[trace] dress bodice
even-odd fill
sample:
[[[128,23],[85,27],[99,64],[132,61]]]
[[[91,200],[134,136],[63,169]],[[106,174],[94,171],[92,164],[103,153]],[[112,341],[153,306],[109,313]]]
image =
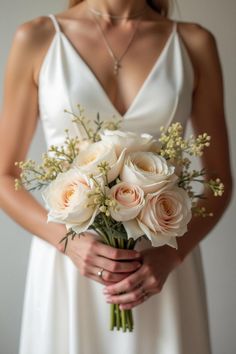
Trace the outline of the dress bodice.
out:
[[[127,111],[123,116],[117,111],[101,85],[95,75],[66,36],[61,30],[55,15],[49,14],[55,28],[55,34],[43,61],[39,75],[39,109],[47,144],[62,144],[64,140],[64,131],[67,127],[71,134],[80,136],[83,134],[80,128],[72,123],[69,115],[63,110],[75,111],[78,103],[85,109],[85,115],[92,121],[96,118],[98,111],[102,120],[111,120],[113,116],[122,120],[120,127],[123,130],[134,131],[140,133],[148,133],[158,137],[160,126],[167,126],[174,121],[180,121],[184,126],[191,112],[193,84],[194,79],[193,68],[187,51],[177,30],[177,23],[173,21],[173,29],[164,47]]]

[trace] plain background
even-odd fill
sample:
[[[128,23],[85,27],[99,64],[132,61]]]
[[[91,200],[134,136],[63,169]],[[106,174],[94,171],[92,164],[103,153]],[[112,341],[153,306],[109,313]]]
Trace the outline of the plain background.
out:
[[[235,198],[223,218],[208,237],[201,242],[206,280],[213,354],[234,354],[236,346],[235,334],[236,324],[236,285],[235,270],[236,264],[235,209]],[[0,354],[17,354],[26,272],[31,236],[12,221],[0,210],[0,239],[1,243],[0,254]],[[236,0],[227,0],[223,2],[219,0],[179,0],[180,13],[173,15],[176,19],[189,22],[198,22],[213,32],[217,40],[223,70],[225,86],[225,106],[230,138],[232,156],[231,160],[236,162],[236,143],[234,137],[236,136],[235,97],[236,73],[235,67],[236,61]],[[46,0],[34,1],[24,0],[12,1],[0,0],[0,96],[2,101],[3,80],[5,67],[14,32],[19,24],[38,16],[62,11],[66,4],[65,0]],[[39,126],[29,154],[36,159],[44,149],[43,137],[40,125]]]

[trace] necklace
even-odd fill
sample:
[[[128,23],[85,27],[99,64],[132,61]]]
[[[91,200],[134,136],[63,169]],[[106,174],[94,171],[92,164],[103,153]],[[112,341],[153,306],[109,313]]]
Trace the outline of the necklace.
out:
[[[144,13],[145,9],[144,9],[140,15],[139,13],[139,18],[137,22],[134,30],[132,34],[124,51],[120,57],[118,57],[115,55],[113,50],[107,39],[103,30],[99,22],[96,17],[97,16],[93,16],[98,29],[101,34],[107,49],[112,59],[114,64],[114,68],[113,71],[116,76],[117,76],[121,67],[121,62],[123,58],[129,49],[134,39],[135,35],[137,32],[142,15]]]
[[[100,12],[100,11],[90,7],[88,4],[88,0],[87,3],[87,4],[89,11],[98,16],[102,17],[106,17],[117,20],[127,19],[131,19],[139,17],[143,14],[147,7],[146,5],[139,11],[135,13],[128,16],[110,15],[112,14],[106,13]]]

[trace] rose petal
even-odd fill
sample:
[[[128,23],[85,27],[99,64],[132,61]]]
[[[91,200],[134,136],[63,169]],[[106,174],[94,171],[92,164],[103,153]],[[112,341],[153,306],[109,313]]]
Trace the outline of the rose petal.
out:
[[[137,152],[135,153],[127,154],[123,167],[121,171],[120,176],[121,180],[129,183],[133,183],[140,186],[144,190],[145,194],[152,193],[167,187],[176,183],[178,177],[174,174],[175,166],[168,165],[166,161],[163,157],[157,155],[151,152]]]
[[[142,229],[140,228],[138,223],[136,219],[131,219],[133,220],[124,221],[123,224],[128,236],[128,238],[132,238],[136,239],[143,235],[144,235],[144,233]]]
[[[121,182],[113,186],[110,190],[110,197],[117,202],[116,208],[110,208],[110,212],[112,217],[117,221],[126,221],[135,218],[143,207],[145,202],[144,199],[144,193],[142,189],[138,186],[129,184],[125,182]],[[132,202],[131,200],[132,197]]]
[[[111,168],[108,172],[108,181],[109,183],[116,179],[118,177],[123,166],[124,159],[125,157],[126,149],[123,149],[123,150],[120,155],[118,159],[115,163],[110,166]]]
[[[186,233],[187,229],[187,225],[191,219],[191,201],[187,193],[181,188],[174,186],[174,187],[146,195],[146,204],[137,217],[137,221],[139,226],[151,241],[154,246],[160,246],[166,244],[172,247],[177,248],[177,243],[175,237],[179,237]]]

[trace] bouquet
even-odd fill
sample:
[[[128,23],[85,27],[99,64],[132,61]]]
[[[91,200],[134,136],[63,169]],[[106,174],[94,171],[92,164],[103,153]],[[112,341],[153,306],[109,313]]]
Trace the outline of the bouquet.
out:
[[[73,123],[79,125],[84,130],[86,137],[82,139],[70,136],[66,129],[65,134],[65,140],[62,146],[51,146],[48,152],[43,154],[42,162],[39,166],[35,161],[29,160],[15,163],[22,171],[19,179],[16,180],[16,187],[25,186],[28,190],[43,189],[42,195],[48,210],[48,221],[57,222],[65,224],[68,232],[61,241],[66,249],[68,241],[88,230],[95,230],[103,242],[113,247],[127,249],[133,249],[138,239],[142,236],[147,237],[155,247],[166,245],[177,248],[176,238],[185,234],[192,215],[200,215],[204,217],[212,214],[203,207],[197,207],[197,201],[205,195],[195,192],[194,187],[195,182],[205,185],[217,196],[222,196],[224,186],[218,178],[209,180],[205,178],[206,173],[204,169],[197,170],[191,169],[191,156],[202,156],[204,148],[208,147],[210,143],[210,138],[207,133],[202,134],[195,138],[191,136],[187,139],[183,139],[183,129],[180,123],[176,122],[167,128],[162,128],[159,140],[148,134],[139,134],[119,130],[119,122],[114,121],[101,121],[99,113],[91,128],[91,122],[86,119],[83,109],[78,105],[78,114],[64,110],[72,116]],[[132,310],[120,310],[119,304],[111,304],[111,318],[110,329],[133,330]]]

